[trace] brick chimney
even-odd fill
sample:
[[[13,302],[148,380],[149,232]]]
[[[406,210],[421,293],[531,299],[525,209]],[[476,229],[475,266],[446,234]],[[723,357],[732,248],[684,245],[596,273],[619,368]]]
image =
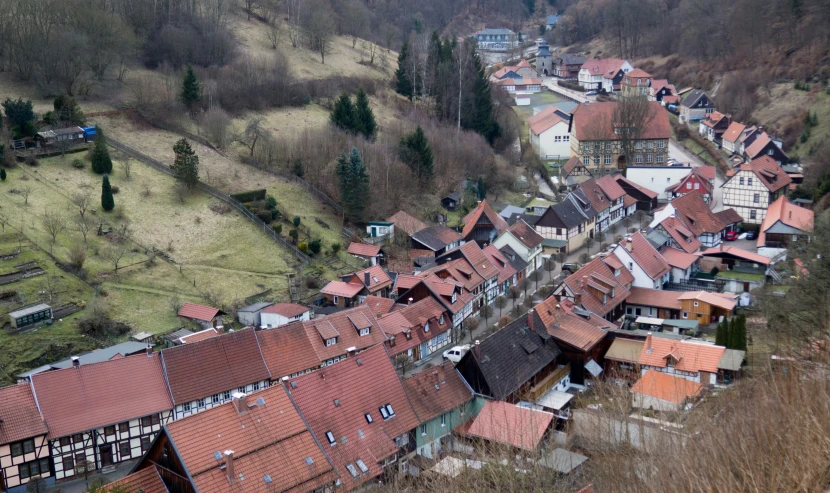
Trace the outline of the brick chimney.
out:
[[[633,248],[633,241],[631,240],[626,240],[625,245],[626,250],[629,252],[631,252]]]
[[[75,356],[72,356],[71,358],[72,362],[72,366],[75,368],[79,368],[80,364],[79,357]]]
[[[474,349],[476,358],[480,360],[481,356],[480,347],[480,341],[478,340],[476,340]]]
[[[236,478],[234,472],[234,450],[225,450],[224,453],[225,469],[225,473],[229,483],[234,483]]]
[[[651,352],[653,346],[652,341],[652,333],[648,331],[647,336],[645,342],[645,347],[646,351],[650,353],[650,350]]]
[[[146,353],[148,357],[152,357],[153,353],[153,346],[149,344],[148,345],[146,348]]]
[[[244,393],[238,392],[232,393],[232,400],[234,408],[238,414],[242,414],[247,413],[247,397]]]
[[[535,332],[534,323],[534,319],[533,314],[534,316],[534,310],[530,309],[527,314],[528,323],[528,327],[529,327],[531,331]]]
[[[409,297],[407,301],[408,301],[407,305],[411,305],[413,301],[413,297]]]
[[[364,283],[366,287],[369,287],[370,285],[370,274],[367,270],[365,273],[364,271]]]

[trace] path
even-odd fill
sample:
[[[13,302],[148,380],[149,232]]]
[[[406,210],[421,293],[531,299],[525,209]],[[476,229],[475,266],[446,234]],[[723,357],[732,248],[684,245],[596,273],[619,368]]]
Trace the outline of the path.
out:
[[[553,92],[561,95],[576,102],[581,103],[589,102],[591,100],[582,93],[565,88],[558,85],[558,79],[554,77],[542,77],[542,84]]]

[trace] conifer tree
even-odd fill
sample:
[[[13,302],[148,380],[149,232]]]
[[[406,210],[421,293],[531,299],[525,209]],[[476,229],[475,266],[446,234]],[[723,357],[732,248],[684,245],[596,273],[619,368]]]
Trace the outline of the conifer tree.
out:
[[[175,160],[171,168],[176,179],[181,182],[189,189],[195,188],[199,181],[199,159],[186,139],[182,138],[175,144],[173,148],[175,156]]]
[[[5,181],[7,177],[7,176],[6,172],[4,168],[0,168],[0,181]]]
[[[741,350],[746,352],[747,346],[747,336],[746,319],[746,315],[742,313],[739,317],[738,324],[739,328],[735,347],[733,349]]]
[[[719,323],[716,332],[716,337],[715,344],[719,346],[727,347],[727,331],[726,327],[727,321],[725,320]]]
[[[113,210],[115,206],[114,199],[109,179],[108,174],[104,174],[102,182],[102,190],[101,201],[102,209],[107,212]]]
[[[338,128],[350,132],[354,132],[355,111],[349,96],[345,91],[336,99],[330,118],[331,122]]]
[[[400,152],[401,158],[409,167],[413,173],[421,180],[428,180],[432,178],[434,170],[433,165],[433,154],[429,143],[421,127],[419,125],[414,132],[402,137],[400,144]]]
[[[478,198],[483,201],[486,197],[487,192],[487,188],[485,183],[482,177],[480,176],[477,183]]]
[[[103,132],[100,127],[96,127],[96,136],[91,158],[92,170],[98,174],[108,174],[112,172],[112,162],[108,152],[107,146]]]
[[[354,105],[354,123],[356,132],[360,133],[367,139],[371,140],[374,136],[377,130],[377,123],[373,111],[369,105],[368,97],[362,86],[357,92]]]
[[[478,53],[472,53],[473,67],[474,81],[470,92],[463,97],[461,123],[463,128],[472,130],[481,134],[491,145],[501,133],[500,127],[493,117],[493,107],[491,99],[489,82],[486,76],[484,68]]]
[[[398,61],[398,67],[395,73],[396,83],[396,92],[410,99],[413,97],[413,84],[407,72],[408,54],[408,41],[405,41],[399,54]]]
[[[351,182],[350,184],[349,161],[348,157],[345,153],[341,153],[337,158],[335,171],[338,178],[338,188],[340,201],[344,208],[345,209],[350,190]]]
[[[358,150],[353,147],[349,157],[344,153],[338,156],[336,170],[341,201],[345,210],[346,217],[353,221],[361,221],[369,198],[369,176]]]
[[[200,84],[192,67],[189,64],[186,68],[182,84],[182,90],[180,96],[184,104],[190,109],[201,99],[201,93]]]

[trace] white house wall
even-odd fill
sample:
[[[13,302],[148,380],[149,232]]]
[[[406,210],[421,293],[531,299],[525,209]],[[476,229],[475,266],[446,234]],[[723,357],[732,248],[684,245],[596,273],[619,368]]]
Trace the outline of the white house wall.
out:
[[[691,167],[679,166],[652,166],[646,167],[628,166],[626,170],[626,178],[631,181],[640,186],[648,189],[658,194],[658,201],[667,201],[666,188],[678,183],[693,170]]]
[[[4,487],[2,482],[4,479],[6,488],[12,488],[17,486],[24,485],[29,482],[30,478],[21,479],[19,473],[19,465],[50,457],[50,453],[49,447],[45,435],[40,435],[32,438],[34,445],[34,451],[30,453],[25,453],[19,456],[12,456],[10,444],[0,445],[0,470],[2,470],[2,477],[0,477],[0,488]],[[52,475],[48,470],[45,474],[40,475],[44,477]]]
[[[634,278],[632,285],[635,287],[651,289],[662,289],[662,279],[655,281],[647,274],[633,258],[625,247],[618,245],[614,250],[614,252],[623,264],[626,269],[630,271]]]
[[[268,380],[264,380],[204,397],[200,399],[185,403],[177,404],[174,410],[175,414],[174,419],[178,420],[190,415],[196,414],[210,408],[218,406],[232,400],[232,394],[236,392],[241,392],[247,394],[266,388],[270,385]]]
[[[733,208],[743,219],[743,223],[756,224],[761,224],[766,214],[767,208],[770,202],[770,192],[761,182],[759,178],[752,171],[740,171],[723,185],[723,198],[724,208]],[[758,194],[759,201],[756,203],[754,199],[755,194]],[[744,179],[744,185],[740,184],[740,179]],[[748,185],[750,177],[752,180],[752,185]],[[752,218],[752,211],[755,211],[755,218]]]
[[[268,328],[274,328],[282,326],[295,321],[306,321],[310,320],[310,312],[307,311],[296,317],[289,318],[279,314],[273,313],[261,313],[261,327]]]
[[[540,158],[544,159],[548,156],[558,156],[562,159],[571,157],[570,135],[568,131],[568,124],[565,122],[560,122],[537,135],[531,131],[531,142],[538,154]]]

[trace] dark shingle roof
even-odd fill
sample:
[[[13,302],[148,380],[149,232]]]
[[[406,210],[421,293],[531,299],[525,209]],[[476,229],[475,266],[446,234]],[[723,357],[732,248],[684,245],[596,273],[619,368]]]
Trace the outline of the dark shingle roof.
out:
[[[441,225],[437,225],[419,231],[412,235],[412,238],[427,247],[435,251],[445,248],[447,245],[460,240],[461,236],[455,231]]]

